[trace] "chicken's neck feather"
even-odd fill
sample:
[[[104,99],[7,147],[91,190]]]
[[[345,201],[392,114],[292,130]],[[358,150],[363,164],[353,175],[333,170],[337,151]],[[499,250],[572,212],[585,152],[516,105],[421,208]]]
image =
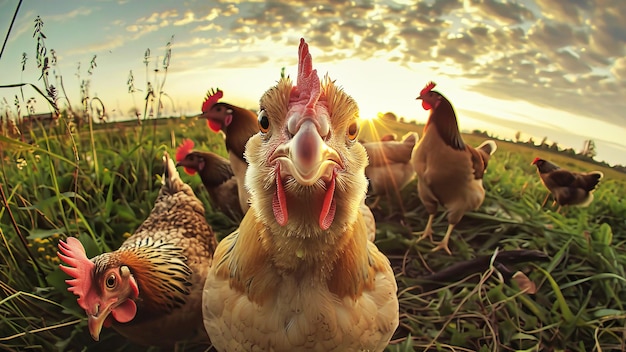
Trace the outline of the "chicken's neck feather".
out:
[[[232,168],[228,159],[222,158],[216,155],[212,155],[208,153],[203,153],[205,159],[208,160],[206,164],[207,164],[199,173],[203,183],[206,186],[212,187],[216,187],[231,179],[234,175]]]
[[[454,149],[459,150],[465,150],[465,144],[460,133],[457,120],[454,109],[448,100],[442,97],[440,103],[436,108],[432,109],[426,125],[423,130],[425,134],[432,124],[439,135],[444,141],[448,145]]]
[[[345,232],[334,237],[335,243],[325,238],[309,238],[293,236],[283,233],[272,233],[270,228],[257,220],[252,208],[245,216],[237,232],[224,240],[233,242],[220,247],[225,252],[215,254],[223,259],[216,263],[218,276],[230,280],[232,287],[246,293],[251,300],[261,304],[274,293],[284,277],[288,276],[307,283],[317,282],[328,287],[329,291],[340,297],[358,297],[364,289],[373,287],[374,272],[380,270],[370,258],[364,221],[360,214],[356,222],[346,227]]]
[[[185,262],[185,257],[181,248],[172,245],[160,240],[155,241],[147,237],[136,241],[127,241],[117,251],[103,254],[93,259],[96,266],[94,273],[96,278],[105,272],[108,267],[115,265],[119,266],[124,265],[128,267],[137,282],[140,300],[138,304],[144,307],[146,311],[167,312],[184,304],[186,297],[189,293],[190,279],[192,272]]]
[[[245,146],[249,138],[259,131],[258,127],[257,116],[250,110],[230,105],[229,106],[233,111],[232,116],[233,114],[232,122],[225,128],[226,137],[225,144],[228,151],[236,155],[239,159],[244,160],[244,156]]]

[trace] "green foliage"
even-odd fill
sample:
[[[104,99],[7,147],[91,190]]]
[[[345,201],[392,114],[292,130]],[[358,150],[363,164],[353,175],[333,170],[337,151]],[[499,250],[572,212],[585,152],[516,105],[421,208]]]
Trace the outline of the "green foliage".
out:
[[[72,349],[94,344],[86,330],[85,313],[76,305],[76,297],[67,292],[66,277],[58,268],[59,261],[56,255],[58,240],[70,236],[77,236],[85,246],[89,257],[117,248],[129,234],[133,232],[148,215],[154,204],[160,185],[157,178],[162,172],[161,156],[165,150],[174,155],[176,146],[184,137],[194,139],[197,147],[226,155],[221,137],[207,129],[204,120],[190,119],[164,119],[138,127],[133,123],[97,125],[95,130],[85,126],[83,130],[73,131],[63,124],[50,128],[33,129],[28,137],[29,144],[0,135],[0,169],[3,206],[0,210],[0,237],[3,243],[0,249],[0,347],[16,349],[36,348],[45,350]],[[180,176],[191,184],[206,205],[208,218],[221,238],[236,227],[221,213],[213,213],[199,179],[184,174]],[[108,330],[96,347],[105,350],[122,346],[116,334]]]
[[[426,241],[416,242],[411,232],[424,230],[427,214],[419,204],[412,210],[417,195],[414,182],[402,191],[407,211],[402,219],[405,227],[378,222],[377,243],[390,257],[396,269],[401,305],[401,323],[389,351],[403,350],[409,341],[414,350],[498,351],[503,350],[541,351],[548,350],[621,350],[625,348],[622,332],[626,323],[624,305],[626,283],[624,268],[626,257],[623,245],[626,235],[624,218],[626,207],[621,196],[626,190],[626,177],[615,172],[601,182],[591,206],[584,208],[570,207],[558,213],[550,198],[545,208],[541,205],[547,193],[530,162],[535,155],[533,149],[511,145],[500,148],[504,143],[498,142],[499,148],[490,163],[484,182],[487,196],[479,211],[466,214],[451,238],[453,256],[428,251],[434,246]],[[495,267],[439,289],[424,292],[417,277],[444,269],[452,264],[472,257],[509,249],[536,249],[547,253],[552,260],[548,263],[533,263],[517,266],[538,286],[536,294],[522,293],[514,283],[503,279],[507,274]],[[444,213],[435,220],[435,240],[444,235],[447,225]],[[558,156],[561,164],[569,163],[568,168],[584,170],[592,169],[576,160]],[[374,215],[390,220],[393,215],[383,209]],[[476,145],[482,140],[466,138]]]
[[[625,178],[608,178],[601,183],[589,208],[569,208],[558,214],[552,205],[540,206],[547,193],[529,162],[534,155],[527,148],[509,149],[503,147],[496,152],[484,180],[487,196],[483,206],[476,212],[466,214],[451,238],[453,257],[441,252],[430,253],[432,246],[427,240],[416,243],[413,232],[424,229],[427,216],[417,197],[415,180],[400,192],[403,206],[392,205],[384,198],[375,212],[377,220],[377,244],[389,257],[398,275],[401,322],[388,351],[425,350],[491,351],[502,350],[610,350],[623,348],[622,330],[626,322],[626,292],[624,243],[626,234],[626,207],[620,196],[626,191]],[[147,119],[140,126],[135,122],[102,124],[79,128],[62,123],[55,127],[33,129],[25,142],[0,136],[1,157],[0,166],[4,205],[0,212],[0,233],[3,244],[0,248],[0,346],[8,349],[79,350],[86,346],[91,350],[138,349],[126,342],[110,329],[104,329],[100,343],[92,341],[87,331],[85,315],[67,289],[56,255],[57,240],[70,236],[78,236],[91,256],[114,249],[146,218],[153,205],[160,185],[158,181],[163,150],[172,153],[183,138],[192,138],[199,148],[226,155],[221,137],[209,131],[203,119]],[[419,277],[445,268],[456,262],[500,250],[521,249],[539,249],[550,256],[549,263],[531,263],[509,268],[523,271],[537,286],[537,294],[522,293],[500,268],[493,267],[443,287],[427,291],[422,288]],[[237,227],[222,214],[213,211],[199,179],[182,173],[182,177],[190,183],[206,206],[208,219],[221,238]],[[446,231],[445,213],[435,219],[435,239]]]

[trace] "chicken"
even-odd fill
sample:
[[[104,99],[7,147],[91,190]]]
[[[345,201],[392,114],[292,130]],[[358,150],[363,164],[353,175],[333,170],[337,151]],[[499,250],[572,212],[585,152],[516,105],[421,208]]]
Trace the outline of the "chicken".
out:
[[[312,59],[306,43],[300,39],[297,85],[293,86],[289,77],[284,77],[261,97],[258,124],[260,132],[250,139],[246,147],[246,158],[250,162],[245,184],[251,191],[251,206],[239,228],[219,243],[205,286],[203,298],[204,323],[214,345],[219,351],[294,351],[298,350],[335,351],[382,351],[388,343],[398,324],[399,312],[396,282],[389,261],[367,237],[363,218],[358,209],[366,192],[367,183],[364,172],[367,162],[366,151],[356,139],[358,132],[358,108],[354,100],[339,88],[327,76],[322,83],[312,65]]]
[[[244,109],[225,103],[216,103],[223,95],[222,91],[218,90],[210,92],[203,106],[203,111],[207,111],[202,116],[208,119],[208,122],[211,129],[217,132],[221,129],[226,135],[225,145],[229,151],[229,159],[233,168],[237,182],[241,208],[244,214],[249,208],[249,201],[250,196],[248,191],[245,187],[245,175],[248,165],[243,154],[247,141],[251,137],[259,132],[257,117],[251,118],[251,111]],[[366,219],[368,232],[368,238],[373,241],[375,237],[376,228],[375,223],[374,216],[371,210],[365,203],[365,197],[360,210]],[[242,191],[245,195],[241,197]],[[228,117],[230,113],[233,117]]]
[[[593,192],[603,177],[603,173],[599,171],[585,172],[575,172],[563,169],[556,165],[543,159],[535,158],[531,164],[536,166],[542,183],[550,191],[559,207],[556,212],[559,212],[563,206],[587,206],[593,201]]]
[[[366,176],[368,178],[371,191],[370,194],[377,197],[385,195],[389,197],[395,197],[398,204],[402,205],[402,200],[398,192],[402,189],[415,178],[415,171],[411,162],[411,156],[413,151],[416,147],[419,136],[414,132],[410,132],[405,135],[401,141],[391,140],[363,143],[369,158],[369,164],[365,170]]]
[[[73,237],[68,237],[66,242],[60,241],[58,257],[67,265],[59,267],[73,279],[66,280],[69,286],[68,290],[78,296],[77,303],[87,313],[89,330],[94,340],[98,341],[102,327],[110,326],[131,341],[141,344],[171,348],[181,341],[185,340],[205,344],[210,343],[202,322],[202,290],[216,244],[214,233],[206,221],[203,204],[194,194],[190,186],[182,182],[173,162],[166,153],[164,157],[165,169],[162,180],[163,184],[150,215],[128,239],[115,251],[101,254],[89,260],[80,241]]]
[[[223,92],[218,89],[209,92],[202,106],[202,118],[206,118],[209,128],[216,133],[222,131],[225,136],[225,145],[229,155],[229,160],[238,185],[238,192],[241,208],[244,214],[249,208],[249,194],[244,185],[245,174],[247,169],[248,164],[244,158],[244,151],[246,143],[250,137],[258,132],[258,127],[257,116],[250,110],[219,101],[223,96]]]
[[[366,197],[363,197],[363,199],[360,203],[359,207],[359,211],[364,219],[365,227],[366,234],[369,241],[375,241],[376,231],[376,223],[374,215],[370,207],[366,203]]]
[[[194,144],[192,140],[186,139],[177,149],[176,154],[177,166],[182,166],[187,174],[192,175],[198,173],[210,197],[212,206],[226,215],[234,221],[238,222],[242,220],[243,215],[238,196],[238,188],[237,181],[232,170],[229,160],[221,156],[211,152],[193,150]]]
[[[495,142],[491,140],[486,141],[476,148],[471,147],[464,142],[460,133],[455,113],[451,103],[442,95],[438,92],[432,90],[436,83],[430,82],[421,92],[417,99],[421,99],[423,108],[431,111],[421,139],[412,156],[412,162],[418,178],[418,190],[419,196],[429,215],[426,227],[422,235],[418,240],[429,237],[432,242],[432,224],[439,205],[443,206],[448,212],[447,217],[449,225],[443,239],[432,251],[443,249],[451,255],[448,245],[450,236],[455,226],[462,218],[466,211],[477,210],[485,199],[485,192],[482,181],[489,159],[497,148]]]
[[[381,137],[380,136],[380,141],[384,142],[387,141],[395,141],[397,138],[396,134],[392,133],[387,133],[389,134],[386,134]]]

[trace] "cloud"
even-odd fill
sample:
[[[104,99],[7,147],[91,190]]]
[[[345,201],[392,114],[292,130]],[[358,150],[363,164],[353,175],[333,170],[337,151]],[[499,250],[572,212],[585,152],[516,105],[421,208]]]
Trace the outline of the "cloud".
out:
[[[593,6],[593,1],[589,0],[571,0],[566,2],[564,1],[542,0],[536,0],[536,4],[540,8],[543,15],[552,20],[560,20],[569,23],[573,23],[577,25],[582,24],[585,19],[585,13],[590,11]]]
[[[586,73],[591,71],[591,68],[585,63],[576,55],[572,54],[572,52],[568,50],[560,50],[554,55],[556,62],[564,71],[568,71],[570,73]]]
[[[187,11],[184,15],[182,19],[179,19],[173,22],[174,27],[175,26],[185,26],[185,25],[199,21],[199,20],[195,18],[195,16],[193,12]]]
[[[45,21],[53,21],[64,22],[70,19],[74,19],[74,18],[87,16],[93,13],[94,9],[87,7],[79,7],[68,12],[54,15],[50,16],[46,16]]]
[[[223,31],[223,27],[215,23],[207,23],[209,24],[205,25],[198,26],[191,30],[191,32],[201,32],[212,31],[219,32]]]
[[[586,39],[584,35],[579,34],[575,34],[574,29],[569,25],[564,23],[541,19],[538,19],[528,31],[529,42],[530,41],[546,50],[554,50],[568,46],[575,45],[586,44]]]
[[[626,57],[621,57],[616,60],[615,61],[611,69],[611,73],[612,73],[617,77],[622,80],[626,80]]]
[[[432,59],[429,48],[437,46],[440,35],[440,29],[432,27],[427,28],[423,27],[418,28],[407,26],[400,30],[399,37],[403,40],[408,53],[412,56],[418,59],[425,60]]]
[[[172,21],[176,22],[179,17],[179,12],[175,9],[159,12],[153,12],[148,16],[139,18],[132,24],[126,26],[125,30],[133,34],[129,39],[130,41],[134,41],[150,33],[155,32],[162,28],[172,25]]]
[[[159,25],[155,24],[150,24],[138,25],[134,24],[126,27],[126,31],[133,33],[132,39],[135,40],[151,32],[155,32],[156,31],[160,28]]]
[[[522,4],[515,2],[502,2],[494,0],[470,0],[469,3],[474,7],[478,9],[485,18],[505,25],[520,24],[526,20],[531,20],[535,18],[534,14]]]
[[[367,0],[314,2],[302,0],[244,1],[218,0],[209,2],[190,2],[181,7],[173,4],[154,10],[131,12],[137,17],[119,16],[123,20],[108,24],[96,43],[89,43],[65,54],[99,51],[126,46],[141,38],[145,40],[166,31],[176,31],[174,54],[178,63],[190,67],[208,66],[221,68],[250,67],[271,64],[278,67],[284,64],[295,64],[293,55],[283,55],[283,49],[297,47],[299,38],[304,37],[311,43],[317,63],[348,59],[385,59],[392,65],[415,66],[421,64],[432,69],[432,74],[473,81],[473,88],[486,95],[508,100],[530,100],[535,104],[591,117],[623,125],[626,102],[623,98],[626,93],[626,0],[576,0],[564,1],[542,0],[447,0],[409,1]],[[44,19],[66,20],[96,15],[95,8],[80,7],[55,10],[56,15]],[[28,10],[29,21],[16,24],[11,37],[21,34],[26,39],[32,30],[32,19],[38,13]],[[119,36],[108,33],[117,27],[126,29],[126,35]],[[129,2],[121,8],[138,7]]]

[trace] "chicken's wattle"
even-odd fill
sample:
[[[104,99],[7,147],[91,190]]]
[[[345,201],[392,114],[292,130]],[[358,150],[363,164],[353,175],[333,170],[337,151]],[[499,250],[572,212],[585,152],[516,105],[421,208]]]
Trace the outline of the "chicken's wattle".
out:
[[[126,323],[132,320],[135,316],[137,312],[137,308],[136,303],[132,300],[126,300],[120,305],[116,307],[111,310],[111,314],[116,321],[122,323]],[[138,294],[132,298],[137,299]]]
[[[221,125],[220,123],[214,120],[210,119],[208,119],[207,122],[208,126],[212,131],[217,133],[218,132],[220,131],[222,126]]]
[[[280,165],[278,163],[276,173],[276,191],[274,195],[272,203],[273,211],[276,220],[278,224],[282,226],[286,225],[288,219],[288,215],[286,198],[282,179],[280,173]]]
[[[327,184],[319,217],[319,227],[326,231],[331,226],[335,216],[336,210],[336,202],[334,198],[336,173],[334,170]],[[272,200],[272,207],[275,219],[279,225],[283,226],[287,225],[288,217],[287,198],[285,193],[283,181],[281,174],[280,162],[276,167],[276,191]]]
[[[336,207],[336,203],[334,199],[335,182],[336,175],[334,171],[332,177],[327,187],[322,208],[319,219],[319,225],[323,230],[327,230],[331,225],[334,219],[335,215]]]

